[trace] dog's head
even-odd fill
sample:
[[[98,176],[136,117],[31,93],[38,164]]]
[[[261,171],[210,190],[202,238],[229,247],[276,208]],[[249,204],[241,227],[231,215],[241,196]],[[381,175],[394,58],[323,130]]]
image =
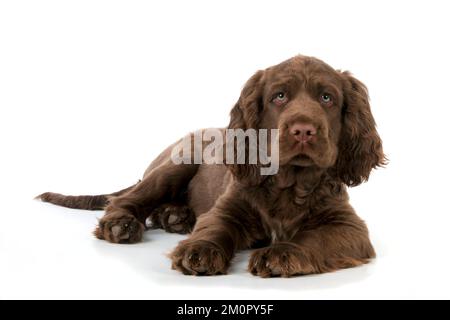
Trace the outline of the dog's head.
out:
[[[351,186],[355,186],[368,179],[371,169],[384,164],[385,159],[382,149],[382,144],[370,108],[368,95],[366,87],[349,73],[337,71],[318,59],[302,56],[297,56],[280,64],[258,72],[250,78],[244,87],[238,101],[231,112],[230,129],[279,129],[280,165],[325,168],[337,180]],[[253,179],[258,181],[257,170],[246,164],[230,165],[230,169],[237,179]]]

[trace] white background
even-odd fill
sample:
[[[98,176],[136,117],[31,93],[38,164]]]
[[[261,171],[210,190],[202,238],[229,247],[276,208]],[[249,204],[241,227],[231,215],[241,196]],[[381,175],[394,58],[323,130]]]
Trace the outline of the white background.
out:
[[[399,298],[450,298],[450,237],[448,151],[449,82],[448,1],[195,1],[16,1],[0,1],[0,196],[0,298],[236,298],[292,299]],[[194,129],[227,125],[229,109],[238,97],[243,84],[257,70],[278,63],[299,53],[319,57],[337,69],[350,70],[369,87],[373,110],[390,164],[372,175],[369,183],[350,190],[352,204],[368,224],[379,258],[363,267],[322,275],[283,279],[259,279],[245,272],[249,252],[238,254],[229,275],[217,277],[187,277],[170,270],[170,261],[165,255],[184,237],[158,231],[146,233],[144,242],[133,246],[114,245],[94,239],[91,232],[101,214],[57,207],[32,200],[35,195],[49,190],[70,194],[108,193],[132,184],[140,178],[147,165],[165,146]]]

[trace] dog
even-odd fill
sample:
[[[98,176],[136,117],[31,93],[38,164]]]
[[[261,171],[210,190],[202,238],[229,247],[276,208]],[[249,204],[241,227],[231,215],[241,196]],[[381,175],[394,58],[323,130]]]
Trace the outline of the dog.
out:
[[[347,189],[367,181],[372,170],[387,163],[369,103],[368,92],[364,84],[349,73],[336,70],[319,59],[299,55],[279,64],[257,72],[247,81],[236,104],[232,107],[228,130],[277,130],[278,155],[270,155],[279,162],[277,173],[263,176],[261,169],[265,166],[258,162],[251,163],[247,160],[242,163],[209,164],[204,161],[176,164],[172,161],[175,148],[194,140],[194,134],[168,147],[150,164],[141,181],[130,187],[112,194],[92,196],[68,196],[47,192],[38,197],[43,201],[72,208],[106,211],[94,233],[97,238],[114,243],[135,243],[140,241],[147,227],[164,229],[169,232],[190,233],[187,239],[180,242],[170,255],[172,268],[188,275],[209,275],[226,274],[233,257],[238,250],[253,249],[248,266],[249,272],[260,277],[285,277],[329,272],[365,264],[376,256],[366,225],[357,215],[349,203]],[[236,149],[236,143],[224,142]]]

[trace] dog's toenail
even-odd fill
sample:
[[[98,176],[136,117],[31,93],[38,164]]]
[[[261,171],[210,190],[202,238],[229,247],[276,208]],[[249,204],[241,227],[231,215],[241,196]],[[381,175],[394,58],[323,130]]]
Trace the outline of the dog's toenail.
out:
[[[145,224],[147,228],[149,228],[153,227],[153,222],[150,217],[146,219]]]
[[[170,215],[168,219],[168,224],[175,224],[177,222],[178,218],[176,215]]]
[[[125,235],[124,233],[121,237],[121,240],[126,240],[130,238],[130,236],[127,232]]]
[[[111,229],[112,233],[114,236],[114,237],[118,238],[120,235],[122,231],[122,228],[118,225],[114,226]]]

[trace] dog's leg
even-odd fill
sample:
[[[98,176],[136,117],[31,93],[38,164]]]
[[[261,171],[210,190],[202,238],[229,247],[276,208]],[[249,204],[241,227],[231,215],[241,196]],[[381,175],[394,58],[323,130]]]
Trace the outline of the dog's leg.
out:
[[[199,217],[192,234],[188,239],[180,242],[171,255],[172,263],[172,268],[189,275],[208,275],[225,274],[234,255],[236,250],[248,248],[265,237],[258,214],[255,213],[252,208],[242,200],[232,196],[224,195],[209,212]]]
[[[93,233],[100,239],[104,239],[110,242],[117,243],[135,243],[140,241],[143,234],[145,221],[154,209],[165,203],[169,203],[181,195],[198,169],[198,165],[194,164],[183,164],[177,165],[172,162],[170,158],[170,148],[163,153],[164,157],[160,156],[157,160],[156,165],[148,170],[143,180],[139,183],[131,190],[124,194],[110,199],[109,204],[106,208],[105,216],[101,219],[97,228]]]
[[[251,273],[263,277],[271,277],[275,276],[288,277],[296,275],[302,275],[335,271],[335,270],[357,266],[367,262],[376,255],[368,237],[368,232],[364,222],[349,210],[349,212],[335,214],[335,222],[331,222],[309,230],[298,232],[291,241],[275,243],[268,247],[256,250],[251,257],[248,268]],[[328,218],[330,213],[327,213]]]

